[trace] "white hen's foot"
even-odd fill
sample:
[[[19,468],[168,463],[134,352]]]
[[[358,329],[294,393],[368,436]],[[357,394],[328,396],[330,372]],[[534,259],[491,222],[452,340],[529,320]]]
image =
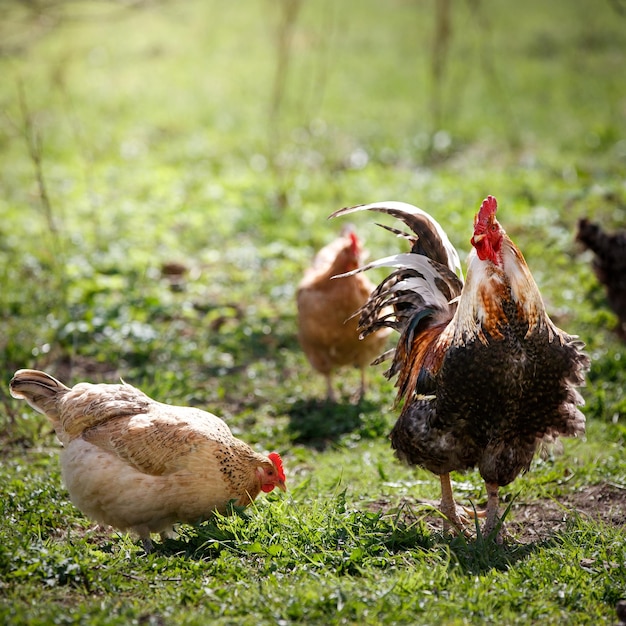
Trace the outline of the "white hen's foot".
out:
[[[143,547],[146,554],[150,554],[154,550],[154,546],[149,536],[146,538],[141,538],[141,542]]]

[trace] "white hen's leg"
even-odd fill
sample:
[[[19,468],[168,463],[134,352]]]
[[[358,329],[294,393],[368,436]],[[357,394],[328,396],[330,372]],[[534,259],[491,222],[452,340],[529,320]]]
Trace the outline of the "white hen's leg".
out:
[[[138,535],[144,549],[147,554],[152,553],[154,546],[151,540],[151,535],[150,528],[145,525],[140,525],[132,528],[132,531],[137,535]]]
[[[153,551],[154,547],[150,537],[142,537],[141,539],[142,545],[146,554],[150,554]]]

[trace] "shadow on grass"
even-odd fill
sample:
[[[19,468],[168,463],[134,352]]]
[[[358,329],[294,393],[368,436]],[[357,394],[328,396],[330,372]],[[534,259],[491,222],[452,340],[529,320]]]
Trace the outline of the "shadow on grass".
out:
[[[275,537],[266,544],[255,532],[249,534],[241,527],[235,531],[210,521],[188,530],[179,538],[165,540],[155,546],[157,555],[208,561],[219,558],[223,552],[245,559],[269,558],[287,567],[292,565],[296,554],[315,554],[317,566],[331,568],[337,574],[358,575],[362,568],[387,568],[397,556],[414,562],[415,568],[424,562],[444,564],[466,576],[484,575],[494,570],[503,572],[537,552],[555,545],[557,538],[544,539],[534,544],[507,543],[503,545],[497,544],[492,537],[479,536],[474,539],[444,537],[438,533],[430,533],[422,521],[408,522],[401,517],[355,511],[335,519],[331,510],[329,517],[334,520],[321,540],[317,535],[313,544],[305,546],[303,537],[286,536],[277,541]]]
[[[369,510],[347,503],[345,491],[311,504],[277,506],[267,510],[263,517],[250,516],[247,510],[235,506],[227,517],[209,520],[194,527],[183,527],[180,537],[162,542],[155,547],[158,555],[210,561],[220,557],[223,553],[251,563],[269,559],[277,566],[288,568],[304,559],[322,570],[327,568],[338,574],[359,575],[370,569],[385,569],[396,564],[412,567],[442,567],[463,577],[474,577],[494,571],[504,572],[538,552],[548,550],[563,541],[572,541],[568,534],[557,533],[531,543],[523,543],[511,540],[498,545],[493,534],[485,537],[478,527],[476,537],[468,538],[462,535],[451,537],[434,530],[428,520],[431,513],[415,509],[405,501],[394,507],[378,507]]]
[[[165,539],[155,545],[155,552],[160,555],[171,556],[183,556],[187,558],[199,560],[210,560],[218,557],[222,550],[227,549],[234,552],[247,552],[241,549],[241,541],[231,528],[224,528],[215,518],[211,518],[195,525],[185,525],[178,527],[177,533],[175,537]],[[238,526],[246,526],[250,520],[245,507],[236,506],[231,501],[228,516],[235,516],[239,522]]]
[[[506,571],[518,562],[526,559],[531,555],[554,544],[554,539],[547,538],[535,543],[520,543],[512,541],[500,545],[491,537],[486,537],[479,534],[476,538],[468,539],[462,536],[442,539],[447,544],[451,556],[450,564],[461,569],[464,573],[472,575],[483,575],[493,570]]]
[[[168,538],[155,545],[155,553],[162,556],[181,557],[192,560],[212,560],[218,558],[223,550],[237,551],[237,543],[234,534],[223,530],[210,523],[210,526],[195,527],[193,533],[186,537]]]
[[[293,567],[296,562],[308,562],[321,569],[327,568],[338,574],[358,575],[362,568],[386,569],[395,555],[414,554],[423,555],[435,546],[432,536],[421,522],[406,522],[393,516],[347,507],[344,491],[330,501],[315,505],[311,510],[305,505],[294,518],[283,519],[280,512],[274,517],[275,511],[269,511],[266,519],[250,518],[242,510],[234,510],[235,520],[230,516],[226,522],[210,520],[191,528],[186,528],[178,538],[164,540],[155,549],[161,555],[184,557],[193,560],[214,560],[224,552],[246,560],[270,559],[284,568]]]
[[[415,528],[421,524],[426,530],[427,543],[423,544],[434,554],[439,554],[441,559],[448,562],[450,568],[457,568],[467,575],[481,575],[493,570],[505,571],[517,562],[525,559],[535,552],[553,546],[558,539],[556,535],[545,536],[535,541],[527,542],[516,541],[510,537],[502,544],[498,544],[495,539],[495,533],[489,536],[482,535],[480,527],[471,530],[473,537],[467,537],[463,535],[452,536],[441,531],[443,518],[436,505],[420,504],[416,508],[415,504],[403,499],[399,504],[392,504],[384,499],[372,502],[371,509],[385,516],[394,516],[396,527]],[[504,521],[509,516],[510,505],[503,515]]]
[[[292,440],[296,443],[304,444],[319,450],[324,450],[328,445],[347,433],[352,433],[363,438],[374,438],[387,435],[388,429],[388,424],[378,405],[368,400],[363,400],[357,405],[346,403],[335,403],[323,400],[311,399],[302,399],[285,409],[285,413],[289,416],[289,423],[287,429]]]

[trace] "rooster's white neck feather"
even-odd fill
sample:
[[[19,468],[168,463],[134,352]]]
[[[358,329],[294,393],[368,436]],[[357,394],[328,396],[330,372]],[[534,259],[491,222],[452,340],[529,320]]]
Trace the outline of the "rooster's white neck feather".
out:
[[[521,254],[506,235],[501,250],[501,265],[497,265],[489,260],[481,260],[475,250],[471,250],[467,261],[468,267],[465,285],[453,320],[450,325],[454,336],[453,343],[466,342],[478,338],[483,342],[488,342],[482,328],[497,329],[493,316],[502,313],[502,301],[511,300],[517,304],[522,315],[528,322],[529,326],[527,336],[536,330],[539,325],[546,324],[551,331],[553,325],[547,316],[540,292]]]

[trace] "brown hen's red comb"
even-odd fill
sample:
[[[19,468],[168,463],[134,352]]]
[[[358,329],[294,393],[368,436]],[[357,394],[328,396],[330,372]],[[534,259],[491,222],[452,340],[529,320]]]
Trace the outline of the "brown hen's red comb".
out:
[[[351,244],[352,252],[356,255],[358,254],[360,247],[360,242],[357,235],[352,231],[349,233],[350,241],[351,239]]]
[[[483,202],[480,208],[478,218],[480,220],[484,219],[496,213],[497,209],[497,199],[493,196],[489,195]]]
[[[283,481],[285,481],[285,475],[282,460],[279,454],[275,452],[273,452],[268,455],[268,457],[274,465],[277,471],[279,478]]]

